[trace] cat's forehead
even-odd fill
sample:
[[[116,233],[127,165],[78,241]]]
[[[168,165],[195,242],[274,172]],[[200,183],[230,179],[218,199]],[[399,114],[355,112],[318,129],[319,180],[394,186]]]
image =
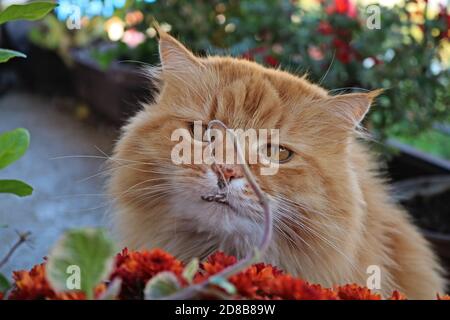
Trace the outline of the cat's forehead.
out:
[[[213,67],[214,74],[218,79],[218,84],[223,88],[237,80],[242,81],[248,87],[260,86],[263,83],[273,88],[282,99],[309,97],[315,99],[323,98],[327,96],[327,91],[320,87],[309,82],[305,76],[298,76],[279,69],[267,68],[254,62],[243,59],[239,59],[228,57],[211,57],[206,60],[207,66]]]
[[[200,59],[200,63],[191,68],[185,68],[173,70],[179,74],[168,79],[161,99],[175,118],[190,122],[198,120],[206,122],[216,119],[221,121],[231,128],[238,129],[271,129],[278,128],[295,133],[303,118],[300,114],[319,101],[328,96],[325,90],[311,83],[304,78],[290,74],[281,70],[266,68],[253,62],[229,57],[210,57]]]
[[[212,76],[217,78],[213,81],[215,85],[213,98],[209,103],[209,119],[220,119],[232,127],[245,128],[277,128],[288,124],[287,118],[293,114],[311,101],[318,100],[327,96],[326,91],[321,88],[310,83],[304,79],[279,70],[269,69],[250,61],[228,58],[208,58],[207,65],[213,71]]]

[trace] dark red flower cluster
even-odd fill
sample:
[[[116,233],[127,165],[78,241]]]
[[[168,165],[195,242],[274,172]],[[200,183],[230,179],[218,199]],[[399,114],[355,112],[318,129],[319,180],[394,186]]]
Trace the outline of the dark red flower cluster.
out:
[[[444,5],[440,5],[440,10],[438,16],[438,20],[442,23],[443,27],[440,31],[438,38],[441,39],[450,39],[450,15],[447,9]]]
[[[249,50],[243,54],[242,53],[242,58],[245,59],[252,61],[255,60],[256,57],[260,56],[264,62],[266,64],[270,66],[275,67],[279,65],[279,61],[278,60],[274,55],[270,53],[270,49],[267,47],[262,46],[264,47],[260,47],[254,48]]]
[[[375,297],[379,299],[379,295],[372,294],[370,297],[370,290],[353,285],[351,291],[345,287],[339,287],[335,290],[324,288],[319,285],[313,285],[301,279],[293,277],[270,265],[259,263],[251,266],[245,270],[231,277],[229,281],[236,287],[237,295],[235,298],[279,300],[324,300],[353,299],[370,299]],[[236,258],[228,256],[221,252],[217,252],[209,257],[201,266],[202,272],[196,277],[196,281],[202,281],[206,278],[217,273],[236,262]],[[360,288],[364,293],[360,293],[356,288]],[[339,295],[342,290],[342,297]]]
[[[348,41],[345,41],[338,38],[335,38],[332,43],[334,47],[336,50],[336,58],[343,63],[346,64],[350,63],[352,60],[356,55],[356,53],[354,49],[353,49]]]
[[[321,21],[318,26],[317,30],[320,34],[332,36],[332,40],[331,45],[333,50],[335,50],[336,57],[342,64],[347,64],[359,57],[356,51],[350,44],[352,37],[352,30],[340,27],[335,27],[328,21]],[[350,19],[357,19],[357,8],[353,1],[349,0],[333,0],[331,3],[327,2],[325,9],[326,15],[334,15],[334,14],[346,16]]]
[[[293,277],[270,265],[260,263],[254,264],[227,279],[235,286],[237,292],[233,299],[253,299],[276,300],[286,299],[293,300],[378,300],[382,299],[381,295],[372,292],[367,288],[352,284],[336,287],[332,289],[309,283],[301,279]],[[149,251],[131,251],[124,249],[116,258],[114,269],[109,280],[121,279],[122,285],[119,299],[143,299],[143,290],[147,281],[160,272],[165,271],[171,271],[177,276],[183,286],[189,285],[181,276],[184,266],[181,262],[162,250],[157,249]],[[30,300],[43,299],[52,299],[81,300],[86,299],[85,293],[77,292],[56,293],[49,284],[45,276],[45,263],[34,267],[29,271],[20,271],[14,272],[14,286],[8,298],[13,299],[26,299]],[[217,274],[225,268],[236,263],[237,259],[232,256],[228,256],[221,252],[217,252],[209,257],[205,262],[201,263],[200,268],[194,278],[195,283],[201,282],[213,275]],[[107,284],[101,284],[97,286],[95,296],[99,297],[107,288]],[[403,300],[407,298],[396,290],[389,299],[396,300]],[[450,296],[436,297],[439,299],[448,300]]]
[[[181,274],[183,270],[183,264],[167,253],[159,249],[149,251],[145,250],[140,252],[136,251],[130,251],[125,248],[122,252],[117,255],[114,270],[110,277],[110,280],[117,278],[121,279],[122,285],[120,295],[121,299],[143,299],[143,291],[148,280],[161,271],[170,271],[177,275],[181,281]]]
[[[322,21],[319,23],[318,30],[319,32],[324,35],[329,35],[333,34],[334,30],[330,23],[326,21]]]
[[[332,35],[333,39],[331,43],[331,47],[335,50],[336,58],[345,65],[356,59],[360,57],[357,52],[351,45],[351,31],[343,30],[336,31],[329,22],[323,21],[318,25],[318,30],[321,34],[326,35]],[[323,48],[322,50],[327,49]]]
[[[41,300],[45,299],[52,300],[85,300],[86,298],[85,293],[75,291],[60,293],[56,293],[51,287],[45,275],[45,263],[36,265],[29,271],[15,271],[13,274],[14,286],[11,293],[8,297],[8,299],[15,300]],[[95,295],[99,296],[106,288],[105,284],[99,284],[96,289]]]

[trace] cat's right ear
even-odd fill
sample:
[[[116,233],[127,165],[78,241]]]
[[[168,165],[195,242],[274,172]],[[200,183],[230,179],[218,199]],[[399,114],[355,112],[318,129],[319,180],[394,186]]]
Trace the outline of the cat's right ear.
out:
[[[194,56],[190,51],[177,40],[161,29],[160,27],[156,26],[156,29],[158,33],[159,41],[159,54],[163,72],[168,73],[175,73],[180,75],[184,73],[189,73],[193,71],[193,69],[199,68],[202,65],[199,59]]]
[[[339,127],[347,130],[352,130],[359,126],[361,122],[367,113],[373,101],[378,95],[382,93],[381,89],[363,93],[352,93],[333,96],[329,97],[324,105],[324,109],[328,115],[331,115],[332,119],[335,119],[334,122],[338,121]]]

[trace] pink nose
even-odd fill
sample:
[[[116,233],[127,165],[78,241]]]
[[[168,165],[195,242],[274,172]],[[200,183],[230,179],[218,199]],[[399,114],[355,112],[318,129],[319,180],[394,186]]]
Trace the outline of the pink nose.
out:
[[[243,178],[244,176],[242,168],[240,165],[215,164],[212,164],[212,169],[215,173],[219,179],[225,179],[226,182],[229,182],[234,179]]]

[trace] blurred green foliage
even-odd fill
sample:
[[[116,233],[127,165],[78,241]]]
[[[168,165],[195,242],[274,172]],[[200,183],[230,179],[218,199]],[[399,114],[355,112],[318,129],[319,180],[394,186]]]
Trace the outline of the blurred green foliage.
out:
[[[0,170],[8,166],[21,158],[29,147],[30,136],[27,130],[22,128],[19,128],[14,130],[5,132],[0,135]],[[8,193],[23,197],[32,194],[33,188],[27,184],[19,180],[4,179],[0,179],[0,193]]]
[[[30,137],[29,132],[25,129],[20,128],[0,134],[0,170],[21,158],[29,147]],[[0,12],[0,25],[9,21],[20,20],[37,20],[42,18],[50,12],[57,4],[53,2],[41,2],[37,1],[21,5],[12,5],[8,7]],[[19,180],[5,179],[0,181],[0,193],[10,193],[21,197],[30,195],[34,188]],[[12,58],[17,57],[26,58],[24,54],[13,50],[5,49],[0,49],[0,63],[5,62]]]
[[[42,18],[50,12],[56,5],[56,3],[48,2],[41,2],[38,1],[22,5],[13,5],[9,6],[5,9],[0,12],[0,25],[5,23],[9,21],[20,20],[37,20]],[[3,63],[7,61],[12,58],[17,57],[25,58],[26,56],[22,53],[13,50],[5,49],[0,48],[0,63]]]
[[[416,137],[400,136],[395,137],[400,141],[410,145],[425,152],[433,155],[438,157],[445,158],[450,160],[450,139],[448,134],[444,133],[438,131],[433,129],[429,129],[421,133]]]

